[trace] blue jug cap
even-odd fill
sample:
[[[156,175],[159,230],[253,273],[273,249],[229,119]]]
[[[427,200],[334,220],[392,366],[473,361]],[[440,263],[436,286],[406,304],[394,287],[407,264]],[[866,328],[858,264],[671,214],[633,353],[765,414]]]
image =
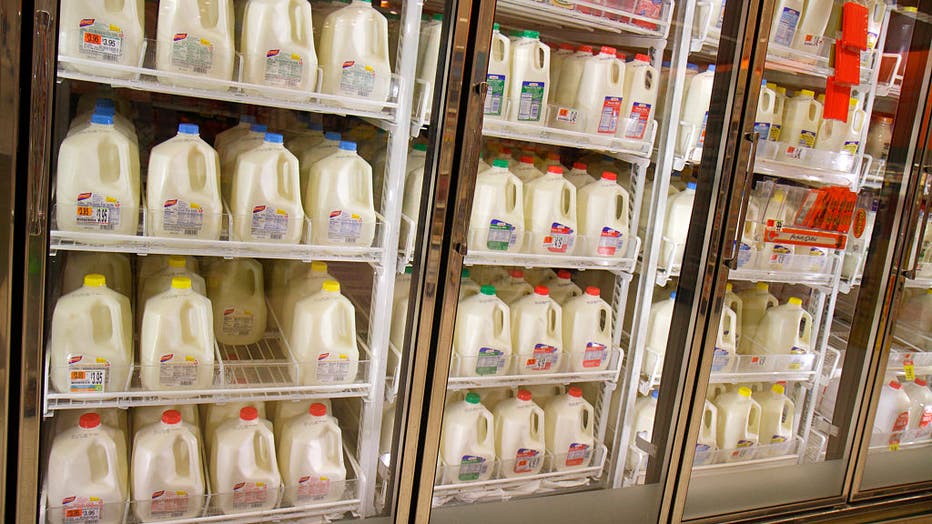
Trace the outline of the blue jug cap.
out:
[[[688,182],[687,185],[687,189],[690,190],[696,190],[697,186],[695,182]]]
[[[106,98],[98,98],[95,103],[95,108],[100,108],[104,107],[109,108],[115,108],[115,103],[112,99]]]
[[[252,124],[250,128],[250,131],[260,133],[266,133],[268,129],[267,125],[261,124]]]
[[[106,125],[113,125],[113,116],[95,113],[91,118],[91,123],[95,124]]]
[[[256,122],[255,116],[251,115],[241,115],[240,120],[241,123],[255,124]]]
[[[351,151],[355,152],[357,149],[357,145],[355,142],[347,141],[341,141],[339,145],[339,150]]]
[[[707,68],[706,71],[709,72],[715,72],[715,66],[714,64],[710,64]]]
[[[197,124],[187,123],[181,123],[178,128],[178,132],[182,134],[193,135],[199,135],[199,127]]]
[[[652,398],[657,399],[659,395],[659,390],[657,389],[655,389],[651,391],[650,395]]]
[[[109,116],[113,117],[116,113],[115,108],[111,106],[106,106],[104,107],[97,107],[94,112],[95,114]]]
[[[326,140],[335,141],[340,141],[342,137],[340,133],[334,132],[326,132],[325,134],[325,138]]]
[[[283,142],[283,135],[276,133],[266,132],[264,140],[269,143],[282,144]]]
[[[313,121],[313,120],[308,122],[307,129],[313,131],[321,131],[323,130],[323,126],[321,122]]]
[[[674,299],[675,300],[677,295],[675,291],[673,292],[671,292],[669,296],[670,299]]]

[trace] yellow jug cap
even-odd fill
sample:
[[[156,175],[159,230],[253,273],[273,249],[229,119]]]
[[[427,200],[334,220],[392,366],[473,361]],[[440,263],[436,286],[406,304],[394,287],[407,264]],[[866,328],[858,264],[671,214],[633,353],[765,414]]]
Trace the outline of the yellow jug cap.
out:
[[[802,89],[799,93],[800,96],[805,96],[814,97],[815,95],[814,91],[806,89]]]
[[[801,299],[797,297],[790,297],[788,300],[788,304],[790,304],[800,306],[803,304],[802,299]]]
[[[184,256],[170,256],[168,262],[168,266],[174,268],[185,268],[187,264],[186,265],[186,260]]]
[[[99,274],[86,274],[83,283],[85,287],[106,287],[106,276]]]
[[[771,387],[771,391],[778,394],[784,394],[785,390],[785,389],[784,385],[777,383],[776,383]]]
[[[746,397],[751,397],[752,391],[750,388],[746,387],[740,387],[738,390],[739,395]]]
[[[769,291],[769,285],[765,282],[758,282],[757,284],[756,282],[756,287],[758,290],[765,291]]]
[[[932,288],[928,288],[930,289],[927,289],[926,293],[928,294],[932,294]]]
[[[726,292],[731,292],[733,291],[733,287],[732,283],[728,282],[730,283],[726,283]]]
[[[189,289],[192,287],[191,278],[184,276],[177,276],[172,278],[171,285],[171,289]]]
[[[850,97],[849,100],[849,107],[853,108],[858,106],[859,105],[859,101],[858,99],[854,97]]]
[[[340,292],[340,285],[338,281],[332,280],[328,280],[323,282],[322,286],[322,290],[328,292]]]
[[[783,95],[785,96],[786,92],[786,88],[781,86],[774,87],[778,94]]]
[[[312,272],[322,273],[326,273],[328,269],[328,265],[324,262],[320,261],[312,261],[310,267]]]

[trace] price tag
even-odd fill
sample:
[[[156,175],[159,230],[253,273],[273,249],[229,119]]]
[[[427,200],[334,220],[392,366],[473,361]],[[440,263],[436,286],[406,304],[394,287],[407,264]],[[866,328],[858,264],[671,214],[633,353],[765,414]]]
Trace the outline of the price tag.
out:
[[[889,450],[892,451],[898,451],[900,447],[900,444],[898,440],[892,440],[889,444]]]
[[[910,358],[904,361],[904,369],[905,379],[908,383],[915,380],[915,367],[913,362]]]

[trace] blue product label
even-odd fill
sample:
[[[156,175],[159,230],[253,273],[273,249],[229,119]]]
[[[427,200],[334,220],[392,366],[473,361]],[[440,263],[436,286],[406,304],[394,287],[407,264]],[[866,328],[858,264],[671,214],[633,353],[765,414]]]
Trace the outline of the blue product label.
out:
[[[765,122],[755,122],[754,127],[754,132],[758,133],[761,139],[766,139],[770,136],[771,123]]]
[[[800,16],[800,12],[785,6],[779,16],[775,33],[771,39],[776,43],[785,46],[790,46],[792,42],[797,29]]]

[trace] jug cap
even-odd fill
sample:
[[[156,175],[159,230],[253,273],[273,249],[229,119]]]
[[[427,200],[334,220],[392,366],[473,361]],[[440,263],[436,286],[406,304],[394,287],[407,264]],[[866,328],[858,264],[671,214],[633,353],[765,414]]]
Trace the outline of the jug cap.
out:
[[[582,396],[582,389],[577,386],[572,386],[568,388],[567,393],[569,396],[577,398],[581,398]]]
[[[594,286],[588,286],[585,291],[586,294],[592,296],[599,297],[601,292],[601,291],[598,287]]]
[[[322,285],[322,290],[328,292],[333,292],[337,293],[341,291],[340,282],[333,280],[325,280]]]
[[[480,288],[480,293],[484,295],[495,296],[496,294],[496,290],[494,286],[489,285],[485,285]]]
[[[570,51],[574,50],[574,46],[572,44],[566,43],[562,43],[558,46],[560,50],[570,50]]]
[[[325,134],[325,138],[326,140],[335,141],[340,141],[342,137],[343,136],[339,133],[335,132],[326,132]]]
[[[894,379],[888,384],[893,389],[897,390],[901,389],[902,385],[898,381]]]
[[[309,408],[308,413],[313,416],[318,417],[327,416],[327,408],[325,404],[321,403],[312,403]]]
[[[551,151],[547,153],[547,160],[553,160],[560,161],[560,154],[554,151]]]
[[[819,102],[824,104],[825,98],[825,94],[823,93],[819,93],[816,98]]]
[[[172,425],[179,424],[182,419],[180,412],[176,410],[167,410],[162,413],[161,422],[165,424]]]
[[[878,116],[878,121],[885,124],[892,124],[893,122],[893,118],[886,116]]]
[[[815,95],[814,91],[806,89],[803,89],[799,91],[799,96],[805,96],[814,97]]]
[[[469,269],[467,268],[463,268],[461,271],[461,278],[465,279],[466,278],[470,278],[470,276],[471,274]]]
[[[609,171],[606,171],[602,173],[601,177],[603,180],[616,181],[617,181],[617,174]]]
[[[559,166],[555,165],[552,165],[547,167],[547,173],[551,173],[563,176],[563,168]]]
[[[633,61],[638,61],[650,63],[650,59],[648,55],[641,53],[637,53],[634,58]]]
[[[785,386],[784,385],[779,383],[775,383],[771,388],[771,391],[778,394],[784,394],[785,390]]]
[[[593,50],[592,46],[586,45],[582,45],[577,48],[577,52],[582,52],[592,54]]]
[[[675,300],[677,296],[677,293],[674,291],[670,293],[669,298]]]
[[[688,182],[687,185],[687,189],[690,190],[696,190],[697,186],[698,185],[694,182]]]
[[[738,390],[738,394],[745,397],[751,397],[752,391],[750,388],[742,386]]]
[[[533,157],[529,156],[522,156],[519,161],[522,163],[527,164],[533,164]]]
[[[283,135],[276,133],[267,132],[264,137],[264,141],[268,143],[279,144],[283,144]]]
[[[712,72],[714,73],[716,69],[714,64],[711,64],[707,66],[706,72]]]
[[[538,31],[530,30],[524,30],[520,32],[519,32],[518,36],[524,38],[540,39],[539,38],[539,33]]]
[[[531,392],[525,389],[520,389],[517,393],[516,398],[523,401],[529,401],[533,398]]]
[[[246,114],[240,116],[240,123],[245,123],[252,124],[256,123],[256,121],[255,116]]]
[[[465,396],[465,400],[467,403],[474,404],[479,404],[480,400],[480,396],[476,393],[474,392],[470,392]]]
[[[650,395],[653,399],[657,399],[659,396],[659,389],[653,389],[650,394]]]
[[[115,103],[113,99],[100,97],[96,99],[95,104],[95,108],[115,108]]]
[[[267,125],[261,124],[256,123],[251,125],[250,130],[251,132],[262,133],[266,133],[268,129]]]
[[[499,31],[500,29],[500,24],[498,23],[493,23],[493,31]]]
[[[602,46],[600,49],[599,53],[602,54],[607,54],[612,56],[616,56],[617,52],[616,48],[609,46]]]
[[[697,71],[698,73],[699,67],[697,64],[692,63],[688,63],[687,66],[687,70],[690,70]]]
[[[928,384],[926,380],[917,377],[913,382],[917,385],[922,387],[926,387]]]
[[[578,162],[574,162],[572,166],[574,170],[575,169],[582,170],[586,170],[588,166],[587,165],[586,163],[577,161]]]
[[[773,87],[774,89],[778,94],[783,95],[785,96],[786,92],[786,88],[781,86],[778,86],[774,85]]]
[[[801,306],[803,302],[800,298],[796,297],[790,297],[788,300],[788,304],[796,305],[797,306]]]
[[[559,279],[563,279],[567,280],[571,279],[572,275],[570,271],[565,269],[562,269],[557,271],[557,276]]]
[[[190,277],[180,276],[176,276],[172,278],[171,285],[171,289],[191,289],[192,286]]]
[[[539,286],[541,285],[534,287],[534,292],[536,295],[545,296],[549,296],[549,289],[545,286]]]
[[[858,99],[854,97],[850,97],[849,100],[849,106],[850,108],[854,108],[858,106],[859,105],[859,101]]]
[[[86,429],[93,429],[100,426],[101,422],[100,415],[96,413],[85,413],[80,416],[79,421],[79,427]]]
[[[756,288],[761,291],[769,291],[769,285],[765,282],[757,282],[756,284]]]
[[[437,21],[442,21],[443,19],[443,14],[441,13],[436,13],[432,15],[432,20]]]
[[[762,78],[761,83],[761,87],[766,87],[767,85],[767,80]]]
[[[347,141],[341,141],[339,145],[339,150],[350,151],[354,152],[357,150],[357,146],[355,142]]]
[[[417,143],[412,146],[412,148],[416,151],[426,151],[427,149],[427,144],[423,143]]]
[[[258,419],[258,412],[256,408],[252,406],[246,406],[240,409],[239,418],[244,421],[250,421]]]
[[[94,111],[95,114],[114,117],[116,115],[116,111],[114,107],[110,106],[104,107],[96,107]]]
[[[733,287],[732,283],[728,282],[730,283],[726,283],[726,289],[725,287],[726,292],[731,292],[733,291]]]
[[[168,260],[168,266],[174,268],[185,268],[187,264],[186,257],[179,255],[171,255]]]
[[[199,135],[199,127],[197,124],[187,123],[181,123],[178,127],[178,131],[180,134],[195,135]]]
[[[91,123],[99,125],[113,125],[113,115],[107,115],[95,112],[91,118]]]
[[[513,269],[510,274],[511,277],[516,278],[524,278],[524,271],[520,269]]]
[[[508,167],[508,161],[504,159],[497,159],[493,161],[492,166],[496,168],[500,168],[507,169]]]
[[[326,262],[318,261],[312,261],[310,264],[310,270],[313,272],[322,273],[326,273],[328,269],[328,266]]]
[[[85,287],[106,287],[106,277],[101,274],[86,274],[83,283]]]
[[[404,269],[404,274],[407,275],[411,275],[413,272],[413,266],[409,265],[406,265]]]

